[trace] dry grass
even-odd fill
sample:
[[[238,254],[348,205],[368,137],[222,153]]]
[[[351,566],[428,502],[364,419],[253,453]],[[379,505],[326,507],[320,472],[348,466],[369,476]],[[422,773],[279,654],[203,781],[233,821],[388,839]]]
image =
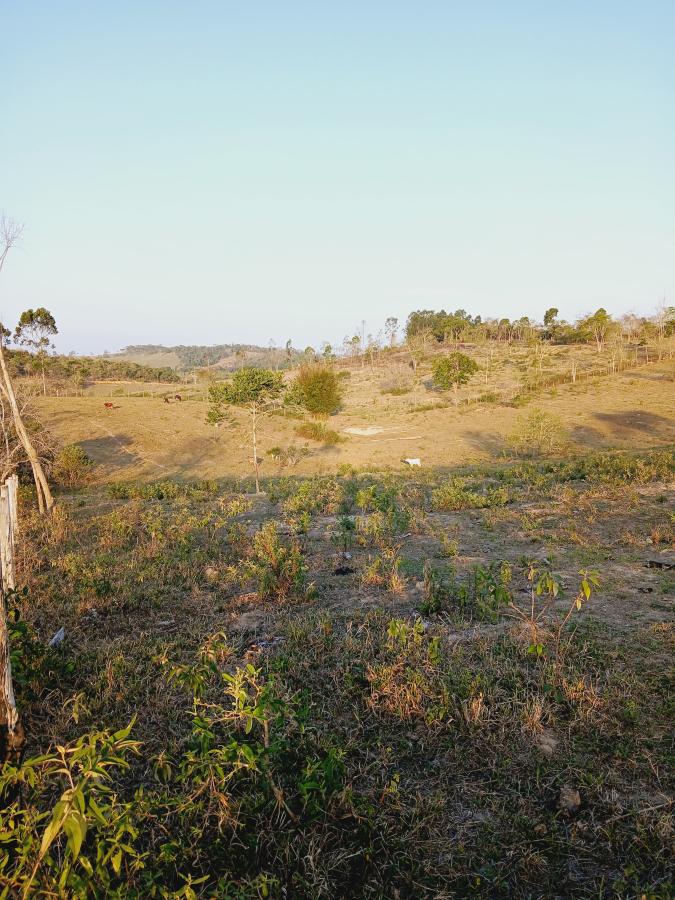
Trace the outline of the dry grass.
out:
[[[100,479],[177,477],[190,478],[248,477],[251,453],[245,413],[233,412],[231,422],[217,431],[205,424],[206,403],[198,398],[168,405],[159,397],[118,397],[114,398],[116,408],[111,412],[104,411],[102,398],[39,398],[35,401],[49,429],[64,443],[80,442],[100,467]],[[348,464],[362,470],[389,468],[400,471],[402,457],[421,457],[424,466],[452,466],[502,458],[510,452],[508,437],[518,426],[526,409],[492,403],[466,406],[436,408],[439,396],[422,387],[402,397],[382,396],[379,385],[389,371],[394,378],[399,363],[388,363],[386,368],[353,368],[352,377],[343,382],[345,397],[342,411],[330,420],[330,429],[340,433],[347,427],[373,427],[381,431],[370,436],[352,435],[347,443],[313,450],[296,465],[298,474],[335,472],[340,465]],[[581,382],[531,396],[533,405],[560,420],[572,452],[604,448],[648,448],[666,444],[675,438],[675,397],[672,388],[673,361],[667,361],[597,380],[596,384]],[[296,441],[293,419],[273,415],[260,424],[259,456],[274,447],[288,447]],[[493,364],[494,378],[501,390],[511,390],[523,351],[514,350]],[[573,354],[580,357],[579,367],[596,363],[596,355],[583,348],[558,348],[554,352],[562,372]],[[279,464],[266,457],[263,471],[272,476],[280,471]],[[465,396],[483,393],[484,383],[464,388]],[[424,412],[410,413],[413,406],[430,405]]]
[[[288,477],[266,477],[264,497],[243,493],[249,452],[243,418],[214,438],[197,400],[167,406],[158,400],[123,398],[110,416],[93,399],[43,401],[52,428],[81,443],[99,465],[96,484],[61,493],[54,515],[47,522],[30,515],[26,490],[18,575],[30,593],[13,601],[28,625],[14,637],[18,695],[33,755],[100,729],[118,729],[136,717],[132,736],[142,744],[129,767],[111,776],[116,815],[130,826],[120,869],[97,865],[86,889],[101,896],[446,897],[671,896],[672,784],[670,757],[673,572],[656,564],[673,555],[671,397],[660,380],[610,379],[592,393],[563,388],[536,403],[561,417],[581,448],[657,446],[656,453],[594,455],[560,461],[503,462],[499,442],[522,411],[516,408],[446,409],[409,416],[408,397],[381,397],[382,374],[357,370],[344,382],[348,396],[337,426],[379,424],[390,431],[312,452]],[[17,809],[0,813],[0,830],[26,829],[0,848],[0,889],[21,894],[20,859],[31,869],[58,782],[23,790]],[[560,591],[552,610],[565,611],[579,590],[580,570],[598,572],[601,587],[574,617],[557,646],[551,616],[539,629],[541,653],[513,609],[527,616],[531,597],[527,563],[553,570]],[[36,896],[77,895],[78,862],[65,890],[57,885],[70,857],[61,837],[51,860],[37,867]],[[390,465],[426,440],[422,470],[367,474],[362,469]],[[291,445],[294,421],[275,416],[263,422],[264,444]],[[115,830],[92,820],[82,851],[91,862]],[[62,625],[67,639],[57,652],[44,645]],[[168,476],[218,479],[192,484]],[[477,455],[486,462],[453,469]],[[358,467],[331,476],[341,462]]]

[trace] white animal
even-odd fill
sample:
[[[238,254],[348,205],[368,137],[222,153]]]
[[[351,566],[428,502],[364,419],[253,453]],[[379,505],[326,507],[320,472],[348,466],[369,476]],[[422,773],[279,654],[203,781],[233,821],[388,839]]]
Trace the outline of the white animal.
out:
[[[410,467],[421,467],[421,459],[417,458],[402,458],[402,462],[406,464]]]

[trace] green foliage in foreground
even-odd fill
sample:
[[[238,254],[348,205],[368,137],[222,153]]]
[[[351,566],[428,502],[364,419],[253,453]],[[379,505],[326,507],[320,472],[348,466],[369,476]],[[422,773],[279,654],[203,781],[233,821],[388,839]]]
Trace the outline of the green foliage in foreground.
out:
[[[173,482],[116,486],[101,507],[61,504],[50,518],[24,522],[30,597],[11,596],[10,637],[17,695],[30,741],[22,766],[5,766],[0,777],[0,895],[73,897],[422,897],[671,896],[672,808],[669,804],[672,688],[664,661],[672,650],[670,625],[634,617],[615,631],[592,616],[598,581],[615,616],[616,585],[576,557],[587,549],[568,543],[560,557],[575,560],[562,579],[548,562],[517,557],[515,529],[531,522],[548,535],[608,510],[640,525],[646,543],[657,525],[667,535],[668,510],[653,494],[632,486],[673,477],[672,450],[462,470],[453,480],[436,472],[277,478],[267,484],[275,520],[260,521],[260,506],[237,494]],[[489,527],[503,520],[498,555],[477,562],[464,543],[472,527],[485,547]],[[65,620],[67,641],[51,649],[17,613],[20,606],[47,638]],[[598,549],[619,555],[621,524]],[[656,590],[644,600],[651,615],[660,599]],[[621,502],[643,504],[630,520]],[[567,521],[548,522],[564,503]],[[535,522],[536,508],[552,509],[559,508]],[[308,537],[322,523],[320,539]]]
[[[640,791],[667,754],[667,689],[648,655],[659,648],[659,634],[634,636],[630,646],[618,650],[587,629],[571,640],[561,666],[554,666],[545,643],[540,654],[507,633],[448,649],[436,627],[376,612],[360,617],[347,632],[329,618],[311,615],[288,624],[280,644],[257,664],[237,662],[239,652],[218,632],[203,642],[193,659],[174,663],[166,652],[157,656],[151,677],[180,713],[174,724],[179,734],[154,734],[151,747],[133,737],[140,724],[117,729],[89,728],[74,740],[4,769],[0,781],[0,886],[7,895],[195,897],[284,897],[286,884],[297,897],[404,895],[413,882],[416,896],[446,894],[502,897],[593,894],[669,896],[668,812],[657,804],[606,799]],[[477,589],[486,598],[509,587],[504,573],[491,572]],[[570,783],[580,790],[581,808],[566,812],[559,800]],[[428,841],[451,849],[440,862]],[[555,733],[555,752],[543,752],[544,738]],[[585,867],[576,867],[581,840]]]
[[[638,484],[661,480],[668,481],[675,473],[675,452],[671,449],[649,451],[643,454],[624,452],[600,452],[577,457],[567,460],[558,460],[535,463],[525,463],[510,467],[502,467],[494,470],[495,477],[505,482],[535,482],[541,487],[547,484],[576,481],[583,481],[595,484]]]
[[[190,482],[181,482],[169,479],[156,482],[144,483],[122,482],[114,482],[109,487],[110,496],[115,499],[173,500],[178,498],[203,499],[215,495],[219,489],[218,481],[210,480],[205,480]]]

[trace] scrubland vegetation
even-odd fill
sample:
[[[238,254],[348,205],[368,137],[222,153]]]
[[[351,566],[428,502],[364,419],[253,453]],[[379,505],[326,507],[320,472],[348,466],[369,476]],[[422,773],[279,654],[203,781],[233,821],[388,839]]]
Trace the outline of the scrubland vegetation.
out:
[[[45,440],[43,455],[58,500],[50,515],[40,515],[10,428],[6,465],[22,472],[18,589],[7,596],[13,675],[26,741],[22,757],[7,760],[0,776],[0,886],[5,896],[208,897],[672,897],[672,699],[673,507],[672,367],[668,328],[655,324],[637,351],[604,316],[568,327],[549,312],[534,337],[531,323],[482,323],[463,314],[413,313],[405,344],[396,344],[396,320],[387,321],[388,347],[373,342],[335,364],[326,348],[291,373],[246,367],[169,407],[157,398],[125,398],[109,412],[87,398],[47,398],[35,403],[34,429],[70,438]],[[400,454],[422,457],[421,468],[405,468]]]

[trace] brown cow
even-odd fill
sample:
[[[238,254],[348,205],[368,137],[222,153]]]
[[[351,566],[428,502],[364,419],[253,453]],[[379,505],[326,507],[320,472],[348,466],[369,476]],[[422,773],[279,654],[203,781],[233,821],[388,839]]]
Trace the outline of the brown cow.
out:
[[[175,400],[179,402],[182,400],[181,395],[177,394],[174,397]]]
[[[164,397],[164,403],[169,405],[170,401],[168,397]]]
[[[104,408],[107,410],[113,410],[114,408],[114,404],[111,402],[105,402],[104,404]]]

